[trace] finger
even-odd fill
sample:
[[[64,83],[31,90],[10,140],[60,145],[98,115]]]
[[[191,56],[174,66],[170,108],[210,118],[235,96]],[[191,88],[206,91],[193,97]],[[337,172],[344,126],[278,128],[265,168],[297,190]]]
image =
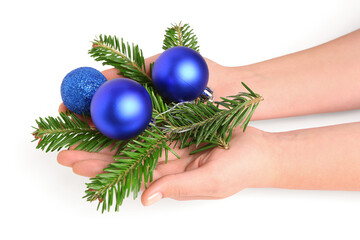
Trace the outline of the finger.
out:
[[[114,147],[116,143],[113,143],[108,146],[109,147],[104,148],[97,152],[95,153],[101,153],[106,154],[112,156],[114,156],[116,153],[118,149],[118,148],[117,146],[114,150],[113,147]],[[76,144],[75,144],[71,146],[70,146],[69,150],[76,150],[76,147],[82,143],[78,143]],[[77,150],[80,151],[82,150]]]
[[[150,64],[156,61],[156,60],[160,55],[161,54],[157,54],[155,55],[154,55],[150,57],[145,59],[145,63],[146,69],[147,74],[150,75]]]
[[[148,206],[163,198],[167,197],[180,200],[206,197],[210,196],[209,192],[211,192],[212,182],[209,177],[209,173],[206,167],[198,169],[181,173],[171,175],[167,175],[159,179],[151,184],[148,189],[145,190],[141,198],[142,202],[144,206]]]
[[[65,103],[61,103],[58,109],[59,114],[61,112],[63,112],[64,113],[69,110],[64,104]]]
[[[65,103],[61,103],[58,109],[59,114],[61,112],[65,113],[67,111],[71,111],[63,104]],[[95,126],[91,118],[89,117],[91,116],[86,116],[86,120],[89,126],[91,127],[95,127]],[[81,115],[73,113],[82,121],[84,121],[84,117]]]
[[[99,160],[95,159],[90,159],[92,160],[85,160],[77,162],[72,166],[73,172],[76,174],[87,177],[95,177],[96,175],[104,172],[103,169],[106,168],[109,163],[108,161]]]
[[[203,166],[206,162],[208,154],[212,151],[210,150],[206,150],[208,151],[198,153],[193,155],[193,161],[189,162],[190,163],[186,166],[185,171],[188,171],[197,169]]]
[[[107,80],[111,80],[116,78],[123,77],[120,74],[119,70],[115,68],[110,68],[112,69],[109,69],[102,71],[102,73],[106,78]]]
[[[189,171],[201,167],[199,166],[204,166],[206,157],[210,150],[209,150],[205,152],[202,152],[191,155],[183,156],[179,159],[169,160],[166,164],[165,161],[158,161],[157,165],[153,173],[153,180],[152,182],[148,181],[147,185],[149,186],[153,182],[162,177],[167,175],[180,173],[185,171]],[[143,191],[145,190],[145,185],[143,182],[140,189]]]
[[[179,145],[174,148],[174,147],[170,145],[169,147],[171,147],[174,151],[180,158],[192,156],[194,158],[195,158],[200,155],[199,154],[199,153],[191,155],[190,154],[190,153],[198,148],[200,148],[205,145],[207,144],[205,143],[201,143],[197,148],[194,144],[188,147],[180,149],[179,146]],[[172,160],[179,159],[173,153],[169,151],[169,152],[168,160]],[[158,162],[164,162],[166,157],[164,151],[165,151],[164,149],[162,155],[159,159]],[[200,154],[203,154],[205,152],[200,152]]]
[[[193,160],[192,157],[187,157],[189,158],[177,159],[172,161],[166,162],[168,163],[162,162],[158,163],[154,171],[153,172],[153,182],[162,177],[167,175],[180,173],[185,171],[186,166]],[[145,190],[145,185],[143,181],[140,189],[143,191]],[[151,184],[150,180],[147,183],[147,187]]]
[[[72,167],[72,166],[78,162],[86,160],[93,160],[91,159],[101,160],[105,162],[109,163],[113,162],[113,157],[106,154],[100,153],[92,153],[83,151],[73,150],[63,150],[58,154],[57,159],[58,163],[64,166]]]
[[[177,147],[172,149],[174,150],[174,152],[181,158],[189,156],[189,155],[192,150],[188,149],[189,148],[180,149]],[[173,160],[180,159],[170,151],[168,151],[168,160],[172,161]],[[161,156],[158,160],[159,163],[165,162],[166,158],[166,154],[165,153],[166,149],[164,149]]]
[[[155,181],[160,178],[167,175],[172,174],[180,173],[185,171],[185,169],[189,163],[193,160],[191,157],[189,157],[187,158],[179,159],[167,162],[168,163],[163,162],[159,163],[156,167],[153,173],[153,181]]]

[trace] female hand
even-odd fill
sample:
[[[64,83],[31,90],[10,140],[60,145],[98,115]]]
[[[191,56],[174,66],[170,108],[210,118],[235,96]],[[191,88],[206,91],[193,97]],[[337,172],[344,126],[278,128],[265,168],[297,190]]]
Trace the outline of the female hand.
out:
[[[142,203],[146,206],[150,205],[162,198],[172,198],[178,200],[209,199],[216,199],[228,197],[248,187],[270,187],[274,178],[274,166],[272,158],[271,135],[254,128],[250,127],[244,132],[240,129],[235,130],[232,137],[230,148],[226,150],[220,148],[216,148],[194,155],[171,161],[166,164],[162,162],[158,164],[154,172],[154,180],[144,192],[142,196]]]
[[[142,187],[143,193],[141,198],[143,205],[148,206],[163,198],[172,198],[178,200],[211,199],[218,199],[230,196],[240,191],[245,188],[270,187],[275,177],[273,155],[271,145],[272,138],[269,134],[249,126],[245,133],[240,129],[234,130],[230,147],[227,151],[220,148],[215,148],[193,155],[188,154],[193,148],[188,149],[174,150],[181,156],[180,160],[171,154],[169,154],[169,161],[165,164],[164,159],[159,159],[158,164],[154,172],[154,177],[153,182],[148,184],[148,189]],[[113,154],[115,153],[110,151],[111,147],[104,149],[98,153],[91,153],[83,151],[79,151],[71,149],[60,152],[58,156],[59,163],[65,166],[72,167],[74,173],[84,176],[93,177],[100,173],[109,163],[113,162]]]

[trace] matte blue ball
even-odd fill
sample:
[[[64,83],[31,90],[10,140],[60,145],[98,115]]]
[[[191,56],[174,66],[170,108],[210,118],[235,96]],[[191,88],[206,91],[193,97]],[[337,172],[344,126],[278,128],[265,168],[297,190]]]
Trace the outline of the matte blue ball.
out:
[[[152,115],[152,102],[149,94],[145,88],[140,84],[132,80],[124,78],[119,78],[108,81],[100,87],[93,97],[91,104],[91,116],[95,125],[101,133],[110,138],[118,140],[126,140],[137,136],[147,128],[150,122]]]
[[[61,85],[61,94],[62,100],[65,106],[71,111],[77,114],[81,114],[90,115],[90,107],[91,101],[93,96],[100,86],[106,82],[107,80],[103,74],[99,71],[93,68],[89,67],[80,67],[69,72],[65,77]]]
[[[180,46],[169,49],[165,51],[158,57],[153,66],[152,73],[153,84],[160,95],[169,101],[174,102],[191,101],[199,97],[203,92],[207,85],[209,77],[209,71],[205,59],[197,52],[190,48]]]

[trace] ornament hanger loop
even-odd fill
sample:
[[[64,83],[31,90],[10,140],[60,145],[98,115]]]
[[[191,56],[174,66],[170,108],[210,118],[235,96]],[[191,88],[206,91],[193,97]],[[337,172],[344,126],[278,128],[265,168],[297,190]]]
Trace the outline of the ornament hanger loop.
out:
[[[177,117],[171,114],[171,111],[175,109],[177,107],[181,105],[183,105],[187,103],[193,104],[195,102],[194,100],[192,101],[180,102],[176,104],[172,107],[166,111],[163,112],[154,117],[151,121],[150,125],[156,126],[155,121],[154,120],[158,118],[158,117],[167,113],[173,117],[174,118],[178,119],[182,119],[182,118]],[[160,129],[167,130],[171,130],[171,128],[165,127],[163,127],[157,126]],[[193,124],[195,123],[188,119],[183,119],[185,120],[189,121],[192,125]],[[192,130],[190,129],[186,130],[185,130],[177,132],[177,133],[181,133],[182,132]]]
[[[214,94],[213,90],[209,87],[207,86],[204,90],[202,94],[201,93],[200,97],[203,101],[207,101],[212,102],[214,101]]]
[[[161,113],[156,116],[151,120],[150,125],[156,126],[155,121],[155,119],[156,119],[162,115],[169,113],[170,116],[176,119],[182,119],[187,121],[191,123],[192,124],[194,124],[194,122],[189,119],[185,119],[178,117],[175,116],[171,114],[172,110],[173,110],[177,107],[185,104],[188,103],[192,104],[195,103],[195,100],[191,101],[179,102],[169,109]],[[214,100],[214,94],[213,90],[209,87],[206,87],[202,94],[201,93],[200,98],[202,101],[206,101],[213,102]],[[157,126],[160,129],[167,130],[171,130],[171,128]],[[178,133],[189,131],[193,128],[191,127],[192,128],[180,131],[175,131]]]

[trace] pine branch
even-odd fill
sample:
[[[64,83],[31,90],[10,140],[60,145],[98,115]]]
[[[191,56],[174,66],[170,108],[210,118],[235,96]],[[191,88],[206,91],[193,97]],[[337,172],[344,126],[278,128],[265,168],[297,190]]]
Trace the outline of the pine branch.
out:
[[[175,108],[169,114],[173,116],[170,120],[171,125],[167,125],[172,141],[180,142],[180,147],[182,148],[187,147],[193,144],[197,146],[201,143],[209,143],[204,150],[209,148],[210,145],[215,146],[221,146],[226,149],[231,139],[231,134],[234,128],[240,125],[244,132],[255,110],[259,103],[263,98],[249,89],[244,83],[242,83],[249,91],[249,93],[242,92],[235,96],[231,96],[227,98],[222,98],[222,101],[216,103],[217,106],[209,102],[205,103],[198,101],[194,104],[190,103],[186,103]],[[225,109],[219,109],[219,104]]]
[[[93,41],[93,47],[89,50],[89,54],[97,61],[103,61],[103,65],[109,65],[119,69],[121,75],[137,81],[142,84],[149,83],[151,84],[151,77],[147,75],[144,57],[141,49],[136,45],[127,43],[125,44],[122,38],[120,42],[116,36],[101,35]]]
[[[198,52],[199,52],[199,48],[197,38],[195,34],[193,33],[193,29],[190,28],[189,24],[184,24],[183,26],[181,22],[178,24],[172,24],[172,26],[171,27],[166,29],[165,37],[163,43],[163,49],[166,50],[173,47],[178,46],[183,46],[191,48]]]
[[[36,148],[47,152],[52,151],[58,151],[63,148],[67,148],[74,145],[79,144],[75,149],[78,150],[82,150],[92,152],[97,152],[113,144],[115,144],[113,149],[120,147],[123,141],[118,141],[108,138],[102,134],[94,127],[90,127],[86,121],[82,121],[74,114],[70,112],[65,113],[61,113],[57,118],[51,117],[36,119],[37,126],[32,134],[36,137],[33,141],[39,140],[38,144]]]
[[[114,163],[109,164],[107,168],[104,169],[104,173],[98,175],[94,178],[90,178],[91,182],[87,184],[88,189],[84,197],[89,201],[99,200],[98,209],[102,203],[102,212],[104,212],[107,208],[108,212],[113,204],[113,200],[115,196],[115,211],[118,211],[119,207],[123,203],[124,198],[129,196],[130,192],[133,192],[134,200],[137,196],[142,182],[146,183],[153,178],[152,174],[156,166],[158,158],[160,158],[164,150],[167,162],[168,151],[172,152],[177,156],[168,145],[168,139],[157,127],[153,127],[145,131],[135,139],[129,142],[121,152],[120,155],[114,156]]]

